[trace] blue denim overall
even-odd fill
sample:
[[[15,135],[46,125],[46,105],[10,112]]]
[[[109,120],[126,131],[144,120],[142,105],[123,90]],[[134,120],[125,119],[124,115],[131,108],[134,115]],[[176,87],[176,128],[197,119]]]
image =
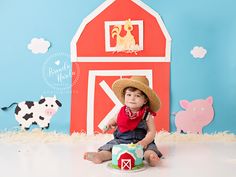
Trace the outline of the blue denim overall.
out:
[[[133,131],[129,131],[122,133],[117,128],[113,134],[114,135],[114,139],[108,142],[104,145],[99,148],[98,151],[111,151],[113,146],[113,145],[124,144],[128,144],[132,143],[135,144],[146,136],[147,132],[147,127],[146,118],[145,118],[141,120],[137,127]],[[158,149],[154,141],[147,145],[148,146],[144,149],[144,153],[147,150],[153,150],[158,156],[160,159],[162,156],[162,154]]]

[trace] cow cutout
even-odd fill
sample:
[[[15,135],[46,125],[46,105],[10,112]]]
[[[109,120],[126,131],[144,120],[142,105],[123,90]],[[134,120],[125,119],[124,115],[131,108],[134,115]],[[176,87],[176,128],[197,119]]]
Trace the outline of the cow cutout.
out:
[[[61,102],[56,99],[56,96],[52,97],[45,97],[41,96],[40,100],[36,102],[30,101],[23,101],[19,103],[12,103],[9,107],[5,107],[1,108],[2,110],[7,111],[11,106],[16,105],[17,105],[15,109],[15,116],[16,120],[19,124],[19,125],[22,129],[29,130],[29,129],[32,124],[36,124],[42,129],[46,128],[47,129],[48,129],[50,125],[50,121],[53,115],[57,112],[58,108],[62,106]]]

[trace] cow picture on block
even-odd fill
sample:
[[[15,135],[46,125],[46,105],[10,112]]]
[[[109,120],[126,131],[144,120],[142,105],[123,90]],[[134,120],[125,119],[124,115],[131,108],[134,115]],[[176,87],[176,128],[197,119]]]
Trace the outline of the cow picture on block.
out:
[[[36,102],[30,101],[23,101],[19,103],[12,103],[9,107],[5,107],[1,108],[2,110],[6,111],[11,107],[14,105],[17,105],[15,109],[15,117],[17,121],[22,129],[29,130],[30,126],[33,124],[37,124],[41,129],[48,128],[49,128],[50,124],[50,121],[53,115],[57,112],[58,108],[62,106],[61,102],[57,100],[55,96],[53,97],[45,97],[41,96],[40,100]]]

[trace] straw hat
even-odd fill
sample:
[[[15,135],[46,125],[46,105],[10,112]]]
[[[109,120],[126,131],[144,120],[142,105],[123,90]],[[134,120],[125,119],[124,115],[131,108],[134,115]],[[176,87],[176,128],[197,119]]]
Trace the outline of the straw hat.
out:
[[[120,102],[124,104],[124,95],[123,90],[128,87],[134,87],[140,90],[145,93],[149,100],[149,105],[151,110],[154,112],[158,111],[160,107],[160,100],[154,90],[149,87],[149,82],[147,78],[143,76],[133,76],[129,78],[122,78],[115,81],[112,86],[112,89],[117,97],[120,101]]]

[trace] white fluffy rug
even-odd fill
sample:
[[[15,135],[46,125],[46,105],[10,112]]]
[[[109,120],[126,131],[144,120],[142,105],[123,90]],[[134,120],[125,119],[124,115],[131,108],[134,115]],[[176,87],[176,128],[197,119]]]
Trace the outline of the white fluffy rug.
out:
[[[9,143],[19,142],[24,143],[32,142],[51,143],[55,142],[74,143],[84,141],[97,141],[101,140],[106,141],[112,139],[112,134],[103,134],[87,135],[84,133],[75,133],[71,135],[55,132],[44,132],[38,129],[35,129],[31,131],[20,131],[4,132],[0,133],[0,142]],[[228,132],[223,132],[212,134],[201,134],[203,135],[195,134],[187,134],[171,133],[163,131],[157,133],[156,137],[156,141],[161,143],[162,142],[200,142],[219,141],[236,142],[236,135]]]

